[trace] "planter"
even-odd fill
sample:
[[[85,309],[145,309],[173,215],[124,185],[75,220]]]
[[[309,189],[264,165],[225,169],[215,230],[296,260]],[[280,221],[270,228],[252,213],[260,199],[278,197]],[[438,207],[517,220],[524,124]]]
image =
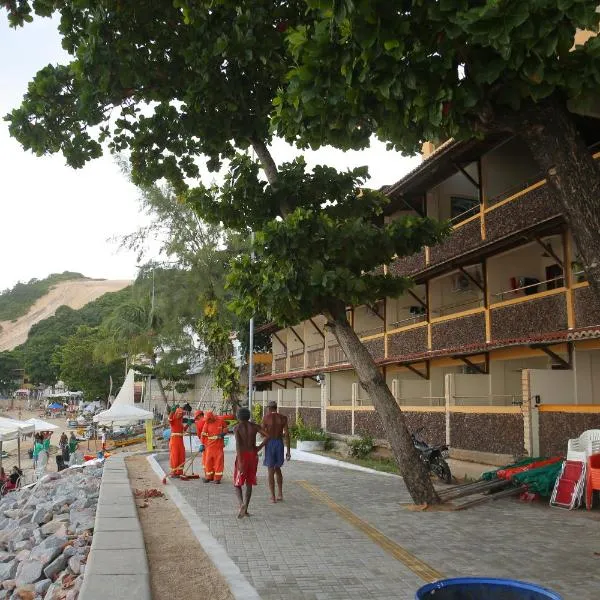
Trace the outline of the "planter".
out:
[[[324,451],[324,441],[305,441],[297,440],[297,444],[296,446],[297,450],[310,452],[313,451]]]

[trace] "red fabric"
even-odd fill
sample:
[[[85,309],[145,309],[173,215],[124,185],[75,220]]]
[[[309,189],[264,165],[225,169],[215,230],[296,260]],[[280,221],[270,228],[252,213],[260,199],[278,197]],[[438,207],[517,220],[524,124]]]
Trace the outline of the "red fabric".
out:
[[[256,451],[242,451],[235,463],[233,476],[234,486],[239,487],[245,485],[257,486],[257,479],[258,455]],[[241,461],[242,468],[240,473],[238,467],[238,460]]]
[[[563,457],[555,457],[548,459],[531,463],[524,466],[505,469],[501,469],[496,472],[496,476],[501,479],[510,479],[516,474],[528,471],[552,464],[563,460]]]
[[[170,455],[170,460],[171,474],[178,476],[183,474],[183,466],[185,462],[185,449],[183,439],[184,424],[183,421],[183,410],[179,407],[175,412],[169,415],[169,419],[171,430],[171,435],[169,443]],[[181,434],[179,435],[172,435],[174,434]]]

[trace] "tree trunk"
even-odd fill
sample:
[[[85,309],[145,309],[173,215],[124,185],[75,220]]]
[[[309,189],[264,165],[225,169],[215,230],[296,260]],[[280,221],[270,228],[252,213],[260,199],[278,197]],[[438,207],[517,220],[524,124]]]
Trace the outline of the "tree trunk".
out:
[[[328,325],[356,372],[361,386],[368,393],[381,420],[402,476],[412,499],[417,504],[438,504],[440,500],[434,489],[429,472],[414,446],[402,412],[373,359],[347,320],[344,309],[332,313]]]
[[[600,170],[573,122],[573,116],[562,102],[554,98],[542,103],[525,108],[520,114],[521,122],[518,133],[528,146],[546,178],[548,187],[560,202],[582,259],[583,266],[589,282],[596,296],[600,297]],[[572,265],[565,265],[565,269],[570,269]]]

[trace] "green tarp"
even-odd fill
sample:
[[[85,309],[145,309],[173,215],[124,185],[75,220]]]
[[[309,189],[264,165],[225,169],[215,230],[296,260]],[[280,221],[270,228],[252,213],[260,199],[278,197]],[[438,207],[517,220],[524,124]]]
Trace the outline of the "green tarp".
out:
[[[557,477],[559,476],[563,461],[559,461],[555,463],[513,475],[511,481],[516,485],[527,485],[530,492],[539,494],[545,497],[551,496]],[[495,479],[498,470],[524,466],[533,462],[545,460],[542,456],[533,458],[525,458],[513,464],[502,467],[482,474],[481,479],[491,481]]]

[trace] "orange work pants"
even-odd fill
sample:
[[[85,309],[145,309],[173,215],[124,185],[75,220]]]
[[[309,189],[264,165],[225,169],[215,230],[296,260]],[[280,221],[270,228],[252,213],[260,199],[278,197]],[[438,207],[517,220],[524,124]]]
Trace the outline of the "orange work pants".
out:
[[[171,475],[175,475],[178,476],[183,474],[183,467],[185,460],[185,449],[182,435],[174,435],[172,434],[169,442]]]
[[[203,461],[205,473],[205,478],[210,481],[219,481],[222,479],[224,467],[224,448],[222,444],[213,444],[205,448],[204,455],[204,461]]]

